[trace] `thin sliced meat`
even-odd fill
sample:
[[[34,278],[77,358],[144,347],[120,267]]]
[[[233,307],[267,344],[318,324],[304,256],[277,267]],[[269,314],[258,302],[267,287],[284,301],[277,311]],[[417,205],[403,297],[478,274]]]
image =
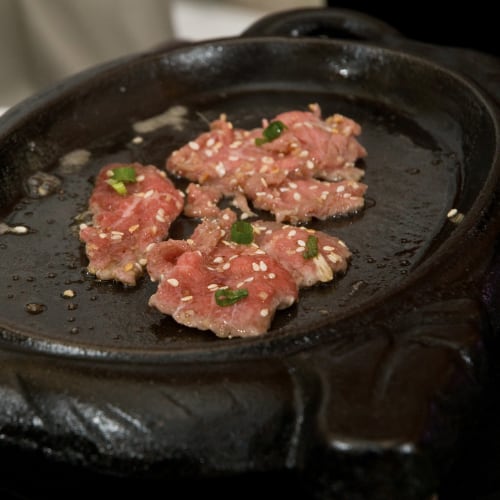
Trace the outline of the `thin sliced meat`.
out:
[[[171,224],[182,211],[184,203],[183,195],[166,176],[164,172],[152,165],[144,166],[138,163],[124,165],[116,163],[104,166],[97,177],[95,186],[89,202],[89,209],[93,215],[91,225],[83,224],[80,228],[79,238],[85,243],[85,250],[89,260],[88,271],[103,280],[116,280],[128,285],[135,285],[137,278],[144,273],[147,260],[147,250],[149,245],[159,241],[167,236]],[[107,183],[114,168],[125,167],[133,167],[136,173],[136,182],[126,183],[127,192],[123,196]]]
[[[347,180],[360,180],[364,175],[364,170],[355,167],[355,162],[367,155],[366,149],[358,142],[357,138],[361,133],[361,126],[351,119],[340,114],[335,114],[323,120],[321,116],[321,111],[318,104],[312,104],[309,111],[290,111],[277,115],[272,121],[280,121],[287,126],[283,133],[276,139],[260,146],[265,150],[272,152],[274,157],[277,153],[281,153],[285,156],[295,158],[296,164],[293,174],[297,177],[313,177],[332,181]]]
[[[269,188],[247,184],[246,191],[253,200],[253,207],[272,212],[278,222],[287,221],[291,223],[308,222],[312,217],[323,220],[329,217],[338,216],[354,213],[362,209],[364,205],[364,194],[367,188],[365,184],[354,181],[328,182],[310,178],[288,181],[277,187]]]
[[[217,219],[205,219],[198,225],[190,238],[184,241],[170,240],[153,245],[148,255],[148,271],[152,279],[159,282],[157,291],[150,299],[149,304],[184,325],[214,332],[218,337],[244,337],[261,335],[268,331],[276,311],[291,306],[298,298],[298,289],[312,286],[317,283],[331,281],[337,274],[346,272],[351,253],[342,241],[325,233],[306,228],[259,220],[251,223],[253,230],[253,241],[248,244],[238,244],[231,241],[231,226],[236,220],[236,213],[226,208]],[[245,296],[230,305],[221,305],[217,303],[215,294],[224,289],[236,294],[244,291]],[[315,245],[310,246],[309,237]]]
[[[343,241],[326,233],[303,227],[299,227],[267,221],[257,221],[252,223],[256,244],[270,256],[279,261],[282,266],[290,272],[299,288],[310,287],[317,283],[330,281],[338,274],[342,274],[346,272],[351,253]],[[310,249],[316,249],[317,253],[312,253]],[[309,241],[311,237],[313,241]]]
[[[191,248],[185,249],[184,244],[171,240],[154,245],[149,254],[148,269],[152,278],[159,280],[158,290],[150,298],[149,304],[164,313],[172,316],[178,323],[203,330],[210,330],[220,337],[248,337],[260,335],[268,331],[276,310],[288,307],[297,300],[298,288],[291,274],[256,245],[240,245],[223,239],[228,231],[223,227],[217,228],[217,221],[203,221],[187,244]],[[222,289],[224,294],[229,293],[232,297],[245,294],[231,305],[221,305],[215,295]],[[202,241],[205,246],[201,248],[197,243]]]
[[[240,197],[238,204],[244,207],[247,214],[251,215],[251,207],[241,203],[242,192],[256,207],[268,210],[265,206],[273,207],[268,203],[262,204],[260,199],[256,200],[256,193],[280,188],[288,181],[319,179],[338,182],[345,181],[357,182],[363,177],[365,171],[355,166],[355,162],[366,155],[366,149],[356,140],[362,128],[352,119],[336,114],[322,121],[319,105],[310,105],[310,111],[291,111],[278,115],[273,121],[278,120],[285,124],[285,128],[276,139],[257,146],[255,141],[262,136],[268,121],[264,119],[262,127],[249,130],[235,129],[224,115],[211,123],[210,129],[171,154],[166,160],[166,169],[173,174],[184,177],[196,183],[196,188],[192,188],[198,196],[191,196],[186,207],[188,216],[215,216],[217,202],[223,197]],[[312,197],[305,213],[293,206],[293,218],[277,219],[304,222],[319,214],[321,218],[352,212],[362,207],[364,203],[325,203],[318,198],[318,207],[311,207]],[[280,211],[286,213],[287,209],[284,205],[294,201],[280,195]],[[326,212],[329,207],[333,212]]]

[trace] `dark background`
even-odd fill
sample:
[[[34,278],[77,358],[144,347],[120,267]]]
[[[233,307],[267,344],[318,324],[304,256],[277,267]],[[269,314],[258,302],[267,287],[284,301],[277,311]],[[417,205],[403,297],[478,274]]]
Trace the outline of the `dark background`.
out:
[[[407,37],[430,43],[474,49],[496,56],[500,55],[500,40],[499,36],[500,18],[494,10],[495,3],[490,1],[489,6],[484,2],[457,2],[403,1],[386,3],[372,0],[327,0],[326,5],[330,7],[343,8],[360,11],[378,18],[393,26]]]

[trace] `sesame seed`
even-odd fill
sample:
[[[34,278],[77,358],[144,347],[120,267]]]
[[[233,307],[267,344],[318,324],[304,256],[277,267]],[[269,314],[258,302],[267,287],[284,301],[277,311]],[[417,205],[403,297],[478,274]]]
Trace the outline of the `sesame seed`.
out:
[[[345,186],[343,185],[341,185],[337,187],[336,190],[337,193],[341,193],[341,192],[345,191]]]
[[[259,266],[260,270],[264,272],[267,271],[268,267],[266,263],[264,261],[260,261],[259,264]]]
[[[336,254],[334,253],[330,253],[326,255],[328,259],[329,260],[333,263],[336,263],[340,261],[340,257]]]
[[[167,278],[167,283],[174,287],[178,287],[179,285],[179,281],[177,279],[173,278],[169,278],[168,280]]]
[[[145,175],[140,175],[138,176],[137,176],[136,180],[137,182],[141,182],[145,180]]]
[[[166,220],[164,216],[165,214],[165,212],[163,208],[159,208],[156,214],[155,219],[160,222],[165,222]]]
[[[297,244],[302,247],[305,247],[306,245],[305,241],[301,239],[299,239],[298,241],[297,239]]]
[[[79,229],[82,230],[87,228],[88,226],[87,224],[83,223],[81,225],[80,223]]]
[[[222,270],[226,270],[230,269],[231,265],[230,262],[226,262],[222,267]]]
[[[298,253],[301,253],[305,251],[305,247],[300,246],[298,247],[297,247],[295,251]]]
[[[307,150],[301,150],[301,152],[299,154],[300,157],[303,158],[308,157],[309,155],[309,151]]]
[[[143,258],[139,259],[138,263],[142,266],[146,266],[147,264],[147,260],[146,258]]]
[[[226,170],[224,164],[221,162],[219,162],[215,167],[215,169],[219,177],[223,177],[226,173]]]
[[[269,294],[266,292],[264,291],[262,291],[258,293],[258,297],[262,299],[262,300],[266,300],[268,298]]]
[[[329,252],[335,250],[335,248],[329,245],[326,245],[321,248],[326,252]]]
[[[289,182],[288,185],[291,189],[297,189],[298,185],[297,184],[293,182]]]
[[[274,273],[270,273],[266,276],[270,279],[274,279],[276,278],[276,274]]]
[[[133,144],[141,144],[143,142],[143,138],[141,136],[137,136],[133,138],[132,141]]]
[[[63,291],[62,296],[65,298],[71,298],[75,297],[76,293],[72,290],[70,289],[68,289]]]
[[[155,245],[154,241],[153,243],[148,244],[146,248],[146,252],[149,252]]]
[[[300,193],[296,192],[293,194],[293,198],[295,201],[299,201],[301,200],[301,196]]]
[[[206,142],[206,146],[209,147],[213,146],[215,143],[215,139],[212,137],[210,137]]]
[[[186,295],[188,296],[183,296],[180,300],[184,302],[190,301],[193,300],[193,296],[191,295]]]
[[[455,208],[454,208],[450,210],[447,215],[448,218],[452,218],[456,216],[458,214],[458,210]]]
[[[314,165],[313,161],[309,160],[307,160],[306,165],[307,168],[311,170],[314,169]]]
[[[208,290],[213,291],[217,290],[219,287],[220,286],[215,283],[212,283],[207,286],[207,288]]]
[[[154,190],[151,189],[144,193],[144,198],[148,198],[152,196],[154,194]]]
[[[253,271],[257,272],[260,271],[260,267],[258,263],[254,262],[253,261],[252,266]]]
[[[102,232],[100,233],[99,234],[99,238],[103,239],[107,238],[107,234]]]
[[[263,308],[265,309],[260,310],[260,316],[263,317],[267,317],[269,314],[269,310],[267,308]]]
[[[221,256],[219,256],[213,259],[213,263],[218,264],[219,264],[224,262],[224,258]]]
[[[195,151],[199,150],[200,148],[199,144],[194,141],[190,141],[188,144],[191,149]]]
[[[136,231],[139,227],[139,224],[136,224],[131,226],[128,228],[128,230],[131,234],[132,233]]]

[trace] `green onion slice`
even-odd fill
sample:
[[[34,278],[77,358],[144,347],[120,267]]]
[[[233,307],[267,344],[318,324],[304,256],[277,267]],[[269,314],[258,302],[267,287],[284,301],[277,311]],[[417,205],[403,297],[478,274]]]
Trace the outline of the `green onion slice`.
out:
[[[248,296],[248,290],[244,288],[234,290],[228,289],[220,289],[215,292],[215,300],[218,305],[223,307],[232,305],[244,298]]]
[[[306,259],[310,259],[316,257],[318,254],[318,240],[317,236],[309,235],[307,241],[306,240],[305,250],[303,253],[303,257]]]
[[[241,244],[248,244],[252,243],[253,239],[253,229],[252,225],[248,222],[244,221],[237,221],[232,224],[231,229],[231,241]]]
[[[136,182],[136,170],[132,167],[118,167],[113,169],[112,170],[113,174],[112,179],[117,181],[128,182]]]
[[[255,139],[255,144],[259,146],[265,143],[270,142],[278,138],[287,127],[283,122],[277,120],[270,123],[263,131],[263,137]]]
[[[118,194],[122,195],[126,195],[127,191],[125,183],[132,183],[136,182],[136,173],[134,167],[118,167],[113,169],[112,168],[113,175],[106,181]]]

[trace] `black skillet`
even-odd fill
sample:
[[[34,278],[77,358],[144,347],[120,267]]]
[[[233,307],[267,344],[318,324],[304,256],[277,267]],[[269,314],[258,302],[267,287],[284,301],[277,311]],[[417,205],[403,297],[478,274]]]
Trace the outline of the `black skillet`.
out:
[[[0,274],[3,284],[0,299],[0,451],[30,450],[54,463],[71,464],[109,474],[161,478],[206,478],[260,472],[273,474],[287,471],[304,478],[312,493],[326,498],[372,491],[370,498],[420,498],[435,491],[459,445],[462,426],[472,415],[487,353],[485,347],[496,323],[495,242],[498,226],[499,130],[498,93],[499,61],[481,54],[421,44],[406,39],[382,22],[355,12],[331,9],[308,9],[280,13],[261,20],[240,37],[196,43],[128,57],[86,71],[10,109],[0,122],[0,213],[5,224],[30,228],[28,233],[0,235]],[[211,334],[183,327],[146,306],[155,285],[144,278],[135,289],[97,281],[85,272],[86,259],[75,233],[99,167],[110,161],[138,161],[163,166],[167,154],[207,128],[207,122],[225,112],[236,126],[252,127],[284,110],[301,108],[318,101],[325,116],[338,111],[357,120],[364,127],[360,140],[370,153],[364,162],[368,187],[366,209],[356,216],[313,223],[314,227],[342,237],[354,253],[348,273],[332,283],[302,291],[298,305],[278,313],[268,334],[260,338],[221,340]],[[51,196],[26,197],[27,178],[40,171],[50,172],[63,182]],[[177,106],[177,119],[151,132],[138,132],[134,125]],[[78,149],[91,153],[82,168],[69,168],[61,159]],[[181,218],[171,231],[174,237],[188,236],[194,224]]]

